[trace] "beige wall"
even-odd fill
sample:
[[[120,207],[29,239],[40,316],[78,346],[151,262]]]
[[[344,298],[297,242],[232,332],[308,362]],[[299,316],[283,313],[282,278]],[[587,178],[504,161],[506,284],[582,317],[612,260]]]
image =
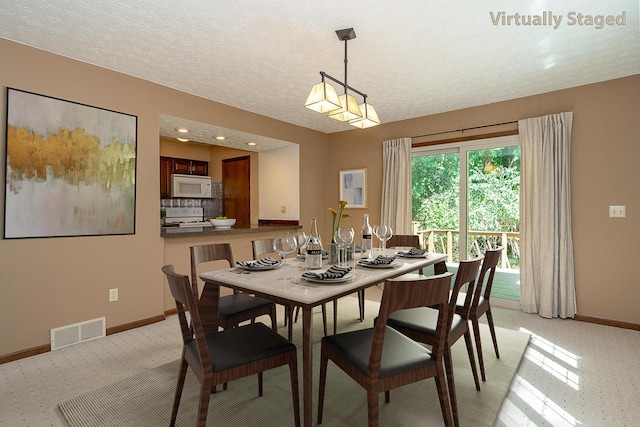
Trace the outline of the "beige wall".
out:
[[[369,209],[351,209],[347,211],[354,218],[350,224],[359,228],[363,213],[370,213],[372,224],[380,220],[380,189],[382,182],[382,141],[399,137],[423,135],[451,130],[504,122],[566,111],[574,111],[571,155],[572,209],[574,253],[578,315],[640,324],[640,287],[634,273],[640,235],[640,168],[637,164],[640,156],[640,75],[529,97],[384,125],[357,132],[347,132],[331,135],[328,168],[328,198],[336,204],[339,197],[338,173],[340,169],[367,167]],[[608,218],[608,205],[627,205],[626,218]],[[465,135],[491,132],[495,130],[516,129],[515,125],[473,131],[464,131]],[[436,138],[460,137],[459,131]]]
[[[563,111],[574,111],[574,134],[572,150],[573,213],[578,309],[582,315],[640,324],[640,313],[637,309],[640,291],[632,275],[636,243],[640,228],[639,218],[640,204],[637,189],[640,171],[635,163],[640,154],[640,115],[637,101],[640,97],[640,76],[633,77],[516,100],[389,124],[370,129],[327,135],[260,116],[127,76],[0,39],[0,58],[6,59],[0,69],[0,84],[3,88],[0,104],[0,118],[6,115],[6,86],[131,114],[138,116],[138,153],[136,235],[12,240],[0,240],[0,356],[47,344],[51,328],[103,316],[107,317],[107,328],[162,314],[165,308],[163,282],[160,270],[166,254],[185,244],[178,241],[166,245],[158,230],[159,182],[159,114],[165,114],[299,143],[300,147],[300,222],[307,229],[312,216],[318,217],[320,231],[328,232],[330,225],[328,206],[336,206],[338,199],[338,170],[365,167],[369,170],[369,209],[350,210],[354,227],[359,227],[363,212],[370,212],[373,222],[380,218],[381,140],[495,123]],[[607,219],[608,204],[627,205],[627,219]],[[116,303],[107,303],[108,288],[119,287],[120,300]],[[240,256],[248,250],[248,241],[234,243]],[[4,144],[0,144],[0,158],[4,158]],[[3,119],[0,123],[0,134],[5,135]],[[0,172],[5,173],[3,160]]]
[[[123,236],[75,237],[40,239],[0,240],[0,356],[48,344],[50,339],[50,329],[106,315],[108,328],[160,315],[164,312],[163,280],[160,269],[164,261],[164,240],[159,235],[159,114],[165,114],[299,143],[302,160],[307,172],[300,177],[301,187],[309,190],[301,195],[301,219],[304,225],[309,222],[310,213],[326,200],[325,184],[328,137],[324,134],[239,110],[124,75],[0,39],[0,55],[3,65],[0,69],[0,85],[2,89],[0,104],[0,117],[6,117],[6,86],[135,115],[138,119],[136,235]],[[108,288],[119,287],[119,302],[108,304]],[[5,143],[0,144],[0,173],[5,174]],[[5,136],[5,119],[0,121],[0,135]]]

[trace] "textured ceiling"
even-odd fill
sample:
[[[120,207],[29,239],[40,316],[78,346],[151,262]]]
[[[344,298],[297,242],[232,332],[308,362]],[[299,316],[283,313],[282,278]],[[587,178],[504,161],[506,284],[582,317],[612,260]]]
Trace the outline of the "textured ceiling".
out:
[[[231,1],[121,0],[87,1],[74,0],[0,0],[0,37],[117,71],[232,106],[319,131],[330,133],[355,128],[302,107],[312,85],[320,81],[319,70],[344,79],[344,42],[339,41],[334,30],[354,27],[357,37],[348,43],[348,84],[365,93],[385,123],[536,94],[640,73],[639,0],[519,1],[497,1],[373,0],[273,1],[237,0]],[[503,22],[499,14],[563,18],[559,25],[519,25],[515,20]],[[626,22],[597,28],[583,16],[620,15],[624,12]],[[170,132],[178,118],[163,116],[163,129]],[[202,133],[222,131],[203,127]]]

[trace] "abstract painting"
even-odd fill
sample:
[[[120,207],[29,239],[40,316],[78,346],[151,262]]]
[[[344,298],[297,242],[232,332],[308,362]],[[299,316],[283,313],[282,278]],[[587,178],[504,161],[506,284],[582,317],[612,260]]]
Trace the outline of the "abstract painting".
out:
[[[137,116],[117,112],[15,89],[7,88],[6,152],[6,170],[4,212],[4,239],[135,234],[136,159],[137,147]]]

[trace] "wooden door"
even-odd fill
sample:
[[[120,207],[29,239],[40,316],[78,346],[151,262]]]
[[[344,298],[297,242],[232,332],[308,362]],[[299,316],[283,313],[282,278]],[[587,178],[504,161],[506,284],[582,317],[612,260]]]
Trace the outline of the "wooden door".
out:
[[[223,212],[226,217],[236,219],[235,228],[247,228],[251,225],[250,214],[250,156],[237,157],[239,158],[226,159],[222,161]]]

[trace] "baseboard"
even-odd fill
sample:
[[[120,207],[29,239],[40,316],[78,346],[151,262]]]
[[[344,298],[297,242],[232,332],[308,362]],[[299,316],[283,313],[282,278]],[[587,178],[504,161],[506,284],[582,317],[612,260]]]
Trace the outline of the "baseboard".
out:
[[[640,331],[640,324],[604,319],[576,314],[573,320],[609,326],[625,329]],[[511,309],[520,310],[520,302],[507,300],[496,298],[490,298],[491,306]]]
[[[29,357],[44,353],[51,351],[51,347],[50,343],[45,345],[39,346],[0,356],[0,364],[2,364]],[[166,316],[164,314],[140,320],[109,328],[106,329],[106,335],[109,335],[149,325],[157,322],[165,320]]]
[[[620,328],[633,330],[640,331],[640,324],[611,320],[587,316],[579,315],[575,314],[574,320],[579,321],[598,324]]]
[[[0,364],[2,364],[29,357],[44,353],[51,351],[51,344],[47,344],[41,346],[35,347],[4,355],[0,356]]]
[[[106,335],[109,335],[133,329],[140,327],[145,326],[165,320],[165,315],[159,315],[155,316],[149,318],[143,319],[125,324],[109,328],[106,329]]]

